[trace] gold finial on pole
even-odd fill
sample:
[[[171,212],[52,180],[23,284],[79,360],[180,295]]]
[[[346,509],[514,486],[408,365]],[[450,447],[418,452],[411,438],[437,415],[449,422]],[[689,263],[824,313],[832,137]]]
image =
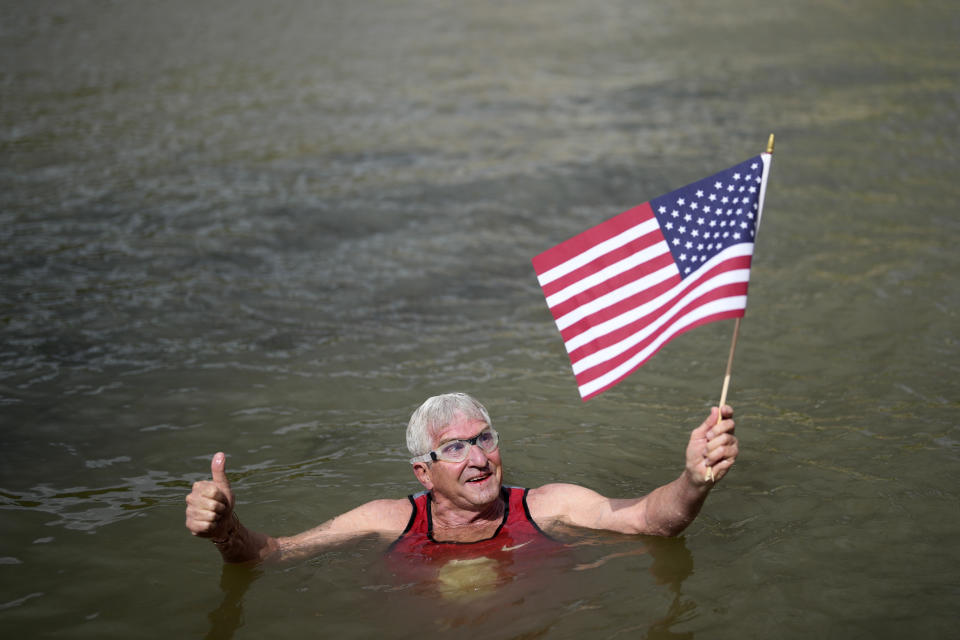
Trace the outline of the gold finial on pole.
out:
[[[774,150],[774,135],[772,132],[769,136],[767,147],[767,151],[765,151],[769,154],[772,154]]]

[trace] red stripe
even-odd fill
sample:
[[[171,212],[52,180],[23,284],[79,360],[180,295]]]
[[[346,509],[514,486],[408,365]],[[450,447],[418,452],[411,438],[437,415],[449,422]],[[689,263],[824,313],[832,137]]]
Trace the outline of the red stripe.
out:
[[[720,320],[744,316],[744,309],[729,310],[731,311],[722,312],[708,316],[689,325],[676,333],[668,340],[661,345],[635,366],[609,383],[582,397],[584,402],[609,389],[617,384],[641,367],[669,343],[672,339],[681,335],[701,325]],[[593,376],[588,379],[586,377],[588,372],[584,372],[576,377],[578,387],[599,376]]]
[[[562,330],[561,334],[565,342],[593,326],[601,324],[633,309],[667,291],[681,281],[677,277],[617,304],[600,310],[593,314]],[[690,291],[709,279],[731,270],[740,269],[750,269],[751,255],[735,257],[718,264],[698,275],[693,279],[688,279],[688,286],[682,288],[675,295],[653,311],[644,317],[651,322]],[[648,322],[638,320],[629,325],[635,331],[642,329]],[[590,300],[580,300],[581,305]]]
[[[607,267],[632,256],[664,240],[662,233],[658,227],[652,231],[610,252],[599,256],[592,261],[557,279],[542,286],[545,296],[548,297],[583,279],[596,273]],[[673,259],[667,249],[665,254],[661,254],[660,258],[665,257],[668,261]]]
[[[669,291],[682,281],[677,274],[662,282],[624,299],[612,305],[587,316],[560,331],[562,338],[566,342],[594,326],[599,325],[632,310]],[[581,304],[590,300],[580,300]],[[661,306],[656,312],[660,312]]]
[[[538,276],[567,261],[572,257],[637,225],[652,217],[653,213],[648,203],[644,203],[626,211],[567,240],[536,256],[532,260],[535,271]]]
[[[747,282],[727,284],[710,290],[699,297],[691,301],[679,310],[670,321],[652,333],[639,343],[631,347],[626,351],[591,368],[605,370],[615,368],[653,342],[660,335],[669,331],[670,327],[692,310],[715,300],[747,294]],[[602,336],[569,353],[572,364],[598,351],[616,344],[622,340],[634,335],[662,315],[664,308],[657,310],[635,322],[625,326],[613,332]],[[590,380],[603,373],[601,370],[600,374],[591,375]],[[581,375],[588,373],[584,371]]]
[[[673,263],[672,255],[668,252],[655,258],[581,292],[565,301],[555,304],[550,310],[556,320],[578,307],[590,302],[622,287],[638,280],[656,271]],[[679,273],[668,279],[672,286],[678,284],[681,280]],[[637,300],[637,295],[644,295],[640,292],[630,300]],[[654,285],[656,289],[660,285]],[[649,287],[646,291],[652,290]]]

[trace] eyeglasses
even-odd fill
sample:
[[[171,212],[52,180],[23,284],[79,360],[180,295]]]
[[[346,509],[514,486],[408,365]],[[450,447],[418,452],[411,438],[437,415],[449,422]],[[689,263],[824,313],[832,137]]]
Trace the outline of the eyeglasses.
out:
[[[411,458],[410,463],[436,461],[461,462],[467,459],[471,446],[475,445],[488,454],[498,449],[499,437],[497,433],[492,427],[488,427],[472,438],[453,440],[445,443],[438,448],[420,456]]]

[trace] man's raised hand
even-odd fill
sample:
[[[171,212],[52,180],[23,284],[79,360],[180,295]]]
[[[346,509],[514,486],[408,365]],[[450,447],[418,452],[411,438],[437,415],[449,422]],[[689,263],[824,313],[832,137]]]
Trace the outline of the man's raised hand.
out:
[[[722,478],[734,463],[739,451],[737,439],[734,434],[733,408],[724,404],[721,420],[717,407],[713,407],[710,414],[704,422],[692,432],[686,454],[688,475],[699,485],[709,484]]]

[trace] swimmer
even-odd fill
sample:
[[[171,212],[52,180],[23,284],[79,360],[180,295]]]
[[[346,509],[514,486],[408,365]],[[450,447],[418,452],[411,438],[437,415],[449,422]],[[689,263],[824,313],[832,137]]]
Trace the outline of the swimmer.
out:
[[[692,431],[686,449],[686,464],[679,477],[644,496],[631,498],[609,498],[577,484],[555,483],[529,489],[504,486],[498,435],[486,410],[477,400],[464,393],[451,393],[429,398],[411,415],[406,436],[413,472],[425,490],[405,499],[376,499],[335,517],[314,528],[292,536],[277,537],[246,528],[234,512],[235,498],[225,471],[225,454],[216,453],[211,462],[211,480],[196,482],[186,500],[186,528],[195,536],[211,540],[227,564],[304,558],[362,536],[375,535],[391,543],[390,552],[430,562],[455,553],[462,561],[530,550],[550,541],[549,532],[557,527],[576,527],[629,534],[677,536],[695,519],[712,488],[727,474],[739,453],[731,407],[713,408],[701,425]]]

